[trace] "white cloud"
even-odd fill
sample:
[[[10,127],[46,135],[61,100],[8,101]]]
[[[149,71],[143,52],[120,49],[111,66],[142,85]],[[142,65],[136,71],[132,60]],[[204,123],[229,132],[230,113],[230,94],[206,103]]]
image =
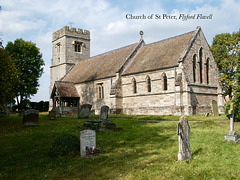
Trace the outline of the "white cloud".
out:
[[[133,2],[131,1],[124,1],[125,5],[120,7],[116,1],[98,0],[53,0],[49,1],[45,0],[2,0],[1,4],[2,8],[0,12],[0,31],[3,35],[4,42],[13,41],[17,38],[21,37],[26,40],[30,40],[38,45],[41,51],[46,65],[43,76],[40,81],[41,84],[38,95],[34,97],[37,101],[37,97],[42,98],[43,93],[48,100],[48,93],[50,68],[52,49],[51,45],[52,33],[71,22],[73,23],[73,27],[87,29],[91,31],[91,55],[96,55],[107,51],[125,46],[139,41],[140,37],[139,33],[140,29],[144,31],[144,40],[148,43],[160,40],[183,33],[194,30],[197,26],[201,26],[210,44],[215,34],[235,31],[239,29],[240,19],[240,8],[238,0],[222,0],[218,1],[210,0],[200,0],[196,1],[190,0],[176,0],[176,2],[190,3],[194,5],[191,8],[187,6],[184,10],[175,7],[170,11],[164,8],[163,4],[164,2],[145,0]],[[213,14],[213,20],[190,20],[186,21],[176,20],[162,20],[157,19],[149,20],[127,20],[125,17],[127,13],[131,13],[135,15],[140,15],[161,14],[166,13],[178,15],[181,14],[188,14],[201,13],[205,15]]]

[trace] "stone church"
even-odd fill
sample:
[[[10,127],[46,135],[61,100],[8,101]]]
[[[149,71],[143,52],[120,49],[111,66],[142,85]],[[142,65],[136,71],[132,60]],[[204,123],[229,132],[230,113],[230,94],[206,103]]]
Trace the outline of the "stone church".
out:
[[[184,115],[204,114],[211,111],[211,103],[214,99],[218,104],[219,112],[224,113],[224,106],[222,88],[218,76],[218,68],[205,37],[200,27],[198,27],[193,31],[180,35],[148,44],[145,43],[142,37],[142,31],[140,41],[90,58],[90,32],[86,30],[66,27],[65,27],[53,33],[52,46],[52,54],[50,94],[50,106],[55,108],[62,114],[72,112],[76,112],[79,106],[85,104],[92,104],[92,110],[95,114],[99,114],[101,106],[105,105],[109,106],[111,114],[129,114]]]

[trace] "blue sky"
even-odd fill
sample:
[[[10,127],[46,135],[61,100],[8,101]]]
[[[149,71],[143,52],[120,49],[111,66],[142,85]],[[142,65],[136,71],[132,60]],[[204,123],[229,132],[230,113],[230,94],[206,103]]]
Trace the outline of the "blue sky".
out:
[[[215,34],[237,31],[240,29],[240,0],[153,0],[96,0],[4,0],[0,0],[1,11],[0,12],[0,32],[4,47],[8,41],[13,41],[18,38],[22,38],[25,40],[34,42],[40,50],[43,55],[43,59],[45,63],[44,73],[40,79],[40,85],[38,93],[32,97],[31,101],[49,100],[50,68],[51,64],[52,50],[51,41],[52,37],[52,33],[65,26],[70,26],[90,30],[91,34],[91,56],[95,55],[137,42],[140,38],[139,33],[140,29],[144,31],[144,39],[147,44],[153,42],[194,30],[200,25],[210,45]],[[176,15],[177,18],[181,14],[189,15],[198,14],[208,15],[213,14],[213,18],[208,20],[198,19],[183,21],[180,19],[175,20],[151,19],[144,19],[140,20],[132,19],[126,19],[126,14],[141,15],[161,14]]]

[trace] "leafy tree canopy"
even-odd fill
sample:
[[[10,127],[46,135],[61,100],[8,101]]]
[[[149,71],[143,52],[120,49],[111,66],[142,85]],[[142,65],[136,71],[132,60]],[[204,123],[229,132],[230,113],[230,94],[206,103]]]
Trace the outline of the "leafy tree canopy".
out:
[[[14,89],[14,87],[17,81],[17,70],[14,63],[11,58],[10,54],[5,50],[1,48],[0,49],[0,65],[1,69],[0,74],[0,106],[2,106],[6,105],[11,102],[12,102],[15,96]]]
[[[235,112],[235,121],[240,121],[240,55],[238,59],[238,64],[236,74],[236,87],[234,92],[234,96],[233,100]]]
[[[236,72],[238,61],[239,56],[240,40],[240,31],[238,32],[233,32],[232,34],[228,33],[219,34],[214,37],[213,42],[211,48],[211,50],[216,61],[218,65],[220,76],[220,81],[222,82],[223,86],[224,94],[225,96],[229,95],[230,99],[232,99],[232,93],[235,85],[236,79]]]
[[[5,49],[9,51],[19,73],[18,74],[18,82],[15,86],[15,94],[19,108],[20,109],[22,109],[22,103],[24,99],[29,99],[31,95],[33,95],[37,93],[38,88],[39,84],[38,81],[41,76],[43,72],[44,61],[43,60],[39,48],[37,48],[35,44],[31,42],[25,41],[22,39],[16,39],[14,43],[9,41]]]

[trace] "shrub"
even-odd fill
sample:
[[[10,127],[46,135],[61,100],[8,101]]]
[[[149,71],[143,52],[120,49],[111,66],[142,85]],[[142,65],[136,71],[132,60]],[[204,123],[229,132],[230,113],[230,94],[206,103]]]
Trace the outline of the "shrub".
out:
[[[51,148],[49,152],[49,154],[51,157],[68,156],[74,157],[75,156],[80,154],[80,143],[79,139],[75,136],[70,134],[65,134],[63,135],[58,137],[53,143]]]
[[[225,106],[225,112],[226,116],[230,119],[229,110],[230,110],[230,106],[233,101],[234,100],[231,100],[227,102]]]

